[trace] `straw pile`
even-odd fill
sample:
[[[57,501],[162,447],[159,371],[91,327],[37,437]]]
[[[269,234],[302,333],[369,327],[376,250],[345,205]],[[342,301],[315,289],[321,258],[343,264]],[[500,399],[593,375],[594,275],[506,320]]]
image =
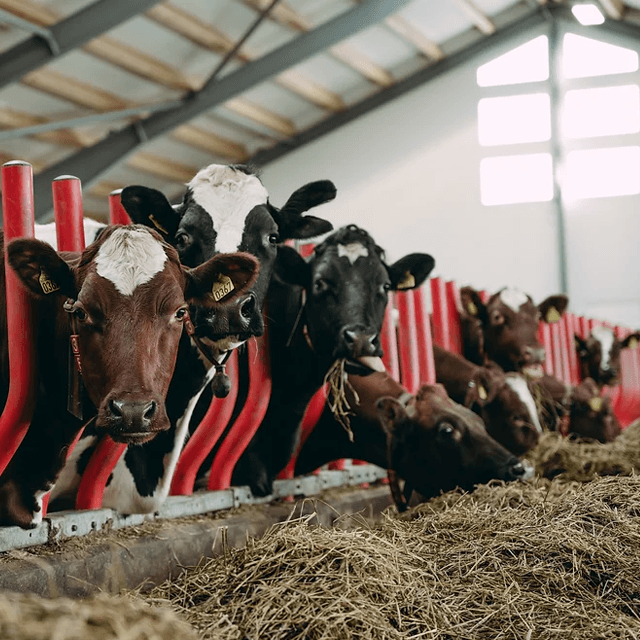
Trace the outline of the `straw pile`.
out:
[[[306,521],[293,521],[273,527],[261,540],[250,540],[244,550],[232,550],[154,589],[151,601],[166,600],[208,640],[276,640],[358,638],[373,640],[409,638],[457,639],[531,639],[639,638],[640,630],[640,477],[620,478],[600,478],[585,484],[546,481],[483,486],[470,495],[452,491],[400,517],[387,514],[380,526],[351,530],[318,528]]]
[[[630,475],[636,472],[640,473],[640,420],[629,425],[613,442],[604,444],[593,441],[565,438],[556,433],[545,433],[541,436],[538,446],[525,455],[533,465],[538,475],[547,478],[553,478],[559,476],[564,480],[587,481],[597,476],[612,475]]]
[[[11,594],[0,594],[0,637],[4,640],[196,640],[197,636],[193,630],[170,610],[151,607],[143,602],[134,602],[124,598],[109,598],[104,596],[80,602],[64,598],[50,600],[31,595]]]

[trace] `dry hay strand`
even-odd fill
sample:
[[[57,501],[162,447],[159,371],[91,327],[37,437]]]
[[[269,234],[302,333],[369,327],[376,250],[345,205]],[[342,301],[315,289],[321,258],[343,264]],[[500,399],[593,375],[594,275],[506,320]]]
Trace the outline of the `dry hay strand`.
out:
[[[400,517],[388,512],[380,526],[355,530],[323,529],[301,519],[274,526],[261,540],[250,540],[244,550],[226,550],[224,556],[209,561],[154,589],[152,598],[167,600],[208,640],[298,640],[343,639],[391,640],[422,637],[437,640],[489,639],[556,640],[640,638],[640,477],[600,478],[586,484],[541,480],[536,483],[496,483],[479,487],[474,493],[450,492]]]
[[[538,475],[548,478],[559,476],[563,479],[583,482],[591,480],[596,476],[615,475],[630,475],[635,472],[640,472],[640,420],[628,426],[614,441],[605,444],[590,440],[584,440],[577,438],[565,438],[557,433],[544,433],[540,438],[539,444],[524,456],[530,461]]]
[[[76,601],[65,598],[47,599],[32,595],[4,593],[0,595],[0,637],[4,640],[197,640],[197,634],[172,611],[167,608],[150,607],[145,601],[133,601],[127,598],[100,596],[85,601]]]
[[[347,389],[352,395],[357,406],[359,403],[359,396],[349,381],[348,376],[345,370],[346,359],[337,359],[327,373],[324,379],[324,383],[328,385],[328,392],[327,403],[337,422],[344,428],[348,435],[351,442],[355,439],[350,424],[350,416],[354,414],[348,401],[347,396]]]

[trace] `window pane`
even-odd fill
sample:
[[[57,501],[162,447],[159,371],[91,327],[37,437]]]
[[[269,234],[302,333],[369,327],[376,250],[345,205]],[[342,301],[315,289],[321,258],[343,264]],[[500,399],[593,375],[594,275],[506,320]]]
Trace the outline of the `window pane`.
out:
[[[479,67],[477,71],[477,79],[478,85],[483,87],[505,85],[546,80],[549,76],[548,43],[547,36],[540,36],[525,44]]]
[[[564,108],[562,118],[564,136],[571,138],[580,138],[640,132],[640,89],[636,84],[616,87],[598,88],[568,91],[565,97]]]
[[[564,77],[569,78],[576,78],[632,72],[638,70],[638,55],[635,51],[573,34],[565,34],[563,41],[563,49],[562,62]]]
[[[580,23],[585,26],[603,24],[605,20],[604,16],[596,6],[592,4],[582,4],[580,5],[574,5],[571,9],[573,14]]]
[[[553,179],[551,154],[546,153],[519,155],[495,157],[483,159],[480,164],[480,177],[481,199],[483,205],[490,205],[550,201],[553,197]]]
[[[550,102],[548,94],[542,93],[515,96],[481,99],[478,104],[478,132],[480,145],[487,146],[549,140],[551,135]]]
[[[574,151],[569,153],[566,158],[565,175],[563,183],[563,196],[567,199],[589,198],[624,195],[640,194],[640,147],[636,146]]]

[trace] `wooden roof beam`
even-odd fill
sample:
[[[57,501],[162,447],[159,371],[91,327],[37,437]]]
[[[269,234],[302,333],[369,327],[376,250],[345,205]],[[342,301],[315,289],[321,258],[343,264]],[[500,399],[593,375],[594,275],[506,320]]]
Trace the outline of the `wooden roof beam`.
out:
[[[201,167],[194,167],[173,161],[145,152],[139,152],[127,160],[126,164],[132,168],[137,170],[175,183],[184,184],[188,183],[199,170]]]
[[[472,0],[456,0],[457,3],[478,30],[485,35],[491,35],[496,32],[496,28],[492,21],[478,8]]]
[[[624,16],[626,9],[625,3],[621,0],[600,0],[600,4],[609,18],[616,20],[621,20]]]
[[[412,44],[416,49],[429,58],[435,61],[440,60],[444,57],[444,53],[437,43],[429,38],[421,31],[417,29],[399,15],[394,15],[386,18],[385,24],[405,40]]]
[[[225,159],[234,163],[242,163],[247,161],[249,157],[248,152],[244,146],[221,137],[213,133],[191,125],[183,125],[173,130],[171,134],[173,138],[192,147],[201,149],[207,152]]]

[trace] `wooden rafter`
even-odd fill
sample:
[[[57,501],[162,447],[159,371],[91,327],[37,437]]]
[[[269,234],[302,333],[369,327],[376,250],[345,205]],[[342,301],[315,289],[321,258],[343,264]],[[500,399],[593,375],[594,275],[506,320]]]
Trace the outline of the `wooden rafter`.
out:
[[[621,0],[600,0],[601,5],[608,17],[617,20],[621,20],[624,16],[626,9],[625,3]]]
[[[248,100],[237,98],[226,101],[223,106],[227,109],[250,120],[258,122],[269,129],[287,137],[295,135],[297,131],[293,121],[272,112]]]
[[[197,45],[222,55],[227,53],[234,47],[234,42],[225,34],[221,32],[212,25],[204,24],[201,19],[170,3],[166,2],[153,8],[144,15],[169,29],[181,35]],[[338,111],[344,109],[345,105],[339,96],[314,83],[309,79],[294,71],[289,71],[276,77],[275,82],[308,101],[327,110]],[[254,60],[258,57],[244,49],[237,55],[237,59],[244,63]]]
[[[183,184],[189,182],[198,171],[200,167],[194,167],[186,165],[144,152],[139,152],[133,156],[127,161],[127,165],[139,171],[153,175],[172,182]]]
[[[385,18],[385,24],[405,40],[409,42],[421,52],[430,58],[437,61],[444,57],[442,50],[436,42],[428,38],[424,33],[417,29],[399,15],[395,15]]]
[[[480,10],[472,0],[455,0],[468,17],[481,33],[488,35],[495,33],[496,28],[492,21]]]
[[[248,159],[249,155],[244,146],[192,125],[183,125],[173,130],[171,134],[172,138],[190,146],[202,149],[207,152],[221,157],[234,163],[240,163],[244,162]]]
[[[96,198],[107,198],[112,191],[123,188],[125,185],[119,183],[115,181],[101,181],[94,185],[87,191],[87,195]]]

